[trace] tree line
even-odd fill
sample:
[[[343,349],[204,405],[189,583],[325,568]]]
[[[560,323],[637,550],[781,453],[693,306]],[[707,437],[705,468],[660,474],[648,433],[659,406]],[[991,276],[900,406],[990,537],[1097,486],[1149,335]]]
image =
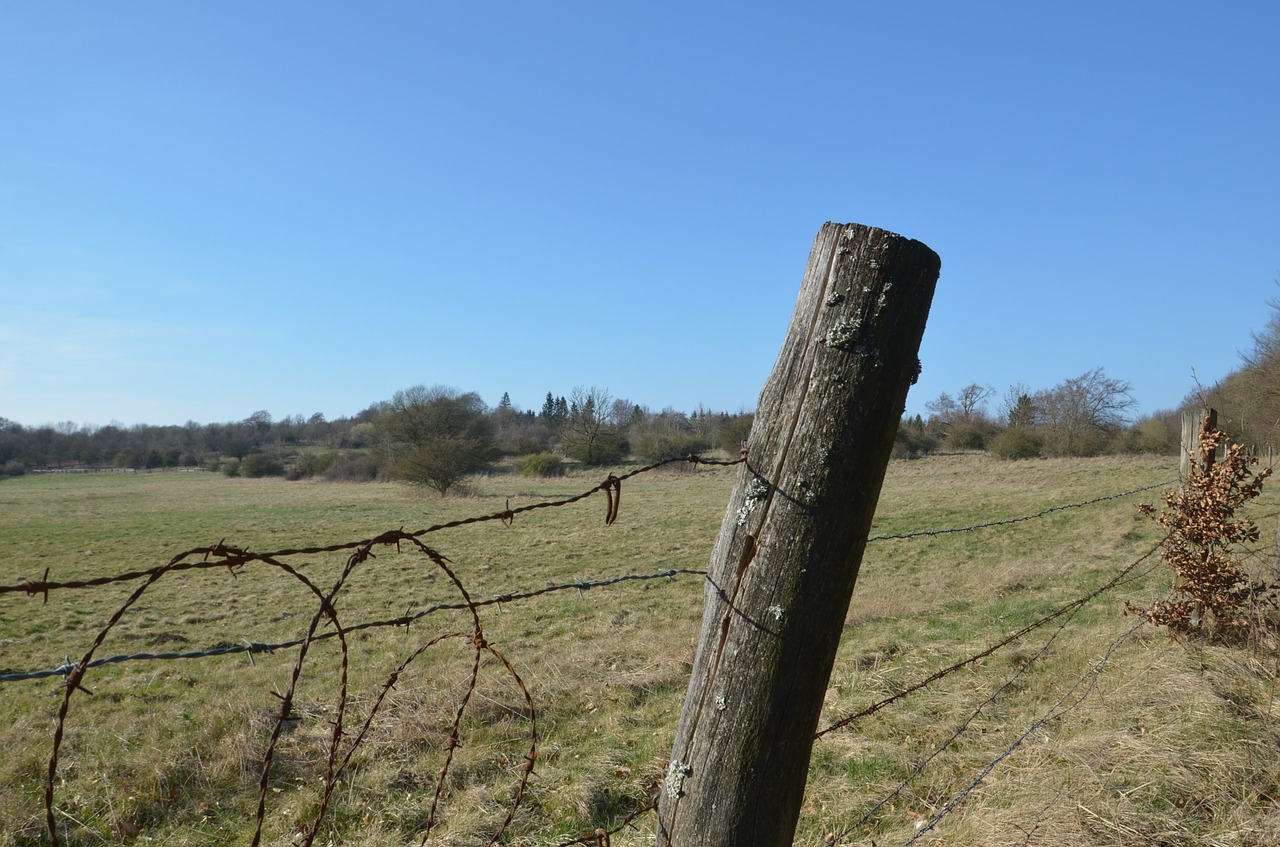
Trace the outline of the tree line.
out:
[[[495,407],[488,407],[477,393],[441,386],[419,385],[396,392],[390,399],[374,403],[355,416],[330,421],[321,413],[274,418],[265,409],[237,422],[172,426],[88,426],[67,422],[28,427],[0,417],[0,477],[40,471],[73,470],[197,468],[237,476],[277,476],[339,480],[393,479],[416,483],[445,495],[467,476],[506,463],[529,475],[561,474],[569,464],[608,465],[628,460],[649,461],[717,449],[735,453],[750,430],[752,414],[715,412],[701,406],[690,413],[668,408],[658,411],[614,397],[602,388],[575,388],[566,396],[548,391],[541,410],[520,410],[506,393]]]
[[[1218,411],[1218,426],[1230,435],[1234,442],[1262,450],[1267,445],[1275,445],[1280,434],[1280,298],[1267,301],[1271,313],[1263,329],[1251,334],[1252,346],[1241,354],[1241,366],[1220,381],[1208,387],[1197,387],[1188,400],[1199,407],[1212,407]]]
[[[945,392],[924,405],[929,417],[918,415],[901,422],[895,451],[901,456],[914,456],[938,451],[985,450],[1000,458],[1021,459],[1045,456],[1093,456],[1105,453],[1175,453],[1180,447],[1180,412],[1158,412],[1135,421],[1128,416],[1135,404],[1130,383],[1108,376],[1101,366],[1046,389],[1033,390],[1019,383],[1009,387],[999,399],[998,411],[994,414],[988,409],[998,393],[990,386],[972,382],[953,395]]]
[[[894,455],[910,458],[939,451],[984,450],[1000,458],[1011,459],[1062,456],[1093,456],[1110,453],[1177,455],[1181,449],[1182,413],[1217,408],[1220,428],[1235,442],[1259,451],[1275,444],[1280,432],[1280,301],[1272,303],[1274,313],[1265,330],[1253,335],[1254,347],[1242,355],[1242,366],[1211,387],[1196,386],[1175,409],[1158,411],[1135,419],[1129,416],[1135,404],[1130,383],[1108,376],[1101,366],[1046,389],[1032,390],[1023,385],[1012,385],[999,397],[993,387],[973,382],[953,394],[944,393],[924,405],[928,414],[904,418],[898,432]],[[997,401],[997,412],[990,412],[992,401]]]
[[[420,384],[373,404],[354,416],[329,420],[321,413],[274,418],[264,409],[236,422],[174,425],[94,426],[66,422],[30,427],[0,417],[0,478],[32,471],[126,469],[200,468],[232,475],[349,480],[400,479],[446,493],[466,477],[505,461],[526,475],[553,475],[570,465],[611,465],[630,459],[647,462],[715,449],[734,455],[749,433],[753,414],[716,412],[700,407],[688,413],[668,407],[658,411],[611,396],[606,389],[575,387],[567,396],[548,391],[540,410],[520,410],[505,393],[496,406],[488,407],[477,393]],[[1252,348],[1241,355],[1241,366],[1213,386],[1196,386],[1178,407],[1133,419],[1132,385],[1097,368],[1043,390],[1015,384],[1000,395],[994,387],[975,382],[925,403],[926,414],[902,418],[894,455],[907,459],[940,451],[983,450],[1005,459],[1121,453],[1178,453],[1183,411],[1213,407],[1219,410],[1219,426],[1236,441],[1262,450],[1280,435],[1280,299],[1275,299],[1266,327],[1252,335]]]

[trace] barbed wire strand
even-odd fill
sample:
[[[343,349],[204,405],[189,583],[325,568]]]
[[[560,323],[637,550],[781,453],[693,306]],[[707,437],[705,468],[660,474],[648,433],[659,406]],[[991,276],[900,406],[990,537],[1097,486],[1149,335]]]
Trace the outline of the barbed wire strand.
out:
[[[858,712],[840,719],[815,734],[816,739],[879,711],[884,708],[922,690],[937,681],[957,671],[991,655],[1038,629],[1065,615],[1072,614],[1103,594],[1128,581],[1136,568],[1160,549],[1158,543],[1097,589],[1065,605],[1027,625],[988,648],[938,671],[909,687],[889,697],[868,706]],[[1158,563],[1132,579],[1138,579],[1159,567]]]
[[[874,713],[909,694],[919,691],[953,672],[982,659],[1062,616],[1063,621],[1041,649],[1025,662],[1023,666],[972,714],[951,737],[913,771],[911,775],[889,795],[881,800],[857,822],[829,842],[832,846],[863,824],[877,811],[900,793],[939,755],[953,744],[982,711],[1044,655],[1078,612],[1087,604],[1112,588],[1141,579],[1159,567],[1159,563],[1133,575],[1132,571],[1160,548],[1156,545],[1097,590],[1065,606],[1007,638],[992,648],[932,675],[916,685],[845,719],[846,723],[834,725],[815,734],[816,739],[835,729]],[[954,531],[965,531],[1007,525],[1045,516],[1070,508],[1077,508],[1132,495],[1158,486],[1148,486],[1117,494],[1050,508],[1022,518],[995,521]],[[640,816],[657,808],[656,800],[648,805],[634,810],[611,830],[601,828],[573,840],[561,843],[557,847],[594,844],[607,847],[609,837],[618,833]],[[897,536],[884,536],[868,540],[886,540]],[[930,534],[940,535],[948,533],[936,531]]]
[[[928,767],[939,756],[954,744],[982,714],[984,709],[995,702],[1003,693],[1011,687],[1041,659],[1047,655],[1052,645],[1065,630],[1079,609],[1065,617],[1057,628],[1035,654],[1028,658],[1016,672],[999,686],[963,720],[952,734],[914,767],[909,775],[892,791],[877,802],[856,821],[844,830],[828,840],[827,847],[832,847],[860,828],[880,810],[907,789]]]
[[[137,660],[165,660],[194,659],[244,653],[249,655],[300,646],[305,639],[299,638],[276,644],[268,644],[246,640],[243,645],[219,645],[198,651],[141,652],[92,660],[87,667]],[[965,527],[917,531],[910,533],[869,537],[868,542],[944,535],[1017,524],[1073,508],[1080,508],[1150,490],[1158,485],[1138,488],[1117,494],[1051,507],[1029,515],[992,521]],[[668,569],[647,575],[632,574],[610,579],[583,580],[525,592],[511,592],[486,600],[476,601],[477,607],[527,599],[553,592],[572,589],[587,590],[633,580],[672,578],[677,574],[705,576],[708,571],[701,569]],[[241,567],[256,557],[226,545],[224,539],[212,547],[195,549],[179,555],[168,567],[172,571],[202,568]],[[43,594],[46,601],[49,589],[93,587],[148,576],[152,571],[136,571],[111,577],[63,583],[48,583],[48,567],[43,581],[25,581],[15,586],[0,586],[0,593],[21,591],[31,596]],[[441,604],[416,613],[388,620],[362,623],[346,628],[348,632],[387,626],[405,626],[428,615],[441,611],[466,609],[466,604]],[[46,670],[0,674],[0,683],[67,675],[75,665],[68,662]],[[448,524],[440,524],[411,534],[416,536],[479,520],[503,519],[503,512]],[[299,553],[333,552],[349,546],[344,544],[330,547],[280,551],[257,555],[277,557]],[[631,472],[629,476],[676,461],[690,461],[686,458],[669,460]],[[176,561],[180,558],[197,554],[206,556],[206,560],[198,562]],[[573,499],[573,503],[599,490],[598,486]],[[208,561],[208,556],[217,556],[221,550],[229,559]],[[337,633],[320,633],[316,639],[333,638]],[[698,461],[709,464],[739,464],[704,460]],[[543,506],[536,504],[520,508],[526,511]],[[374,543],[385,536],[379,536],[360,543]],[[551,506],[569,501],[554,501]]]
[[[606,524],[611,524],[617,517],[622,482],[673,463],[682,462],[695,465],[732,466],[745,463],[747,458],[732,460],[714,460],[688,455],[658,461],[619,475],[610,474],[604,481],[576,495],[555,500],[543,501],[476,516],[440,523],[408,533],[402,528],[371,538],[319,546],[290,548],[264,553],[256,553],[225,546],[225,539],[212,546],[194,548],[175,555],[169,564],[163,567],[168,571],[226,567],[231,571],[261,557],[280,559],[301,555],[312,555],[341,552],[384,543],[387,538],[398,539],[417,538],[440,531],[486,522],[497,521],[510,525],[516,515],[548,508],[564,507],[581,501],[600,491],[606,492]],[[30,596],[42,595],[47,603],[49,591],[99,587],[115,583],[146,579],[161,568],[150,568],[109,576],[62,582],[49,582],[49,568],[41,580],[24,580],[15,585],[0,585],[0,595],[20,592]],[[198,556],[204,556],[199,562],[191,559]]]
[[[923,530],[894,534],[886,534],[868,537],[868,542],[877,541],[909,539],[963,533],[988,528],[1024,522],[1045,517],[1058,512],[1131,496],[1158,488],[1178,483],[1177,479],[1136,488],[1116,494],[1102,496],[1079,502],[1050,507],[1035,513],[1019,517],[1002,519],[975,524],[970,526],[931,530]]]
[[[345,633],[380,628],[408,627],[413,623],[439,612],[465,610],[471,607],[479,608],[521,601],[552,593],[574,590],[580,592],[634,581],[675,580],[679,575],[705,576],[708,571],[696,569],[670,568],[648,574],[628,574],[615,577],[573,581],[566,583],[553,583],[543,588],[500,594],[488,599],[474,600],[470,606],[465,603],[442,603],[391,619],[368,621],[343,628]],[[251,658],[254,654],[271,653],[301,646],[308,639],[301,637],[282,642],[266,643],[244,639],[240,645],[220,644],[201,650],[158,652],[140,652],[93,659],[86,665],[87,669],[113,664],[134,661],[199,659],[244,654]],[[0,683],[64,676],[79,665],[68,660],[60,666],[44,670],[0,674]],[[312,643],[337,637],[336,630],[316,633],[311,639]]]
[[[138,579],[144,580],[109,619],[80,661],[72,665],[69,657],[63,667],[65,684],[49,761],[45,790],[46,824],[53,847],[60,845],[55,818],[54,792],[60,753],[73,693],[85,690],[81,683],[98,649],[125,614],[152,585],[171,572],[207,567],[226,567],[231,574],[254,560],[281,570],[303,583],[320,601],[306,635],[300,642],[289,686],[285,693],[262,761],[253,847],[260,844],[274,753],[286,722],[291,718],[293,700],[311,644],[318,640],[321,623],[327,621],[333,625],[333,635],[340,641],[341,659],[338,704],[327,756],[325,787],[315,820],[303,833],[301,847],[310,847],[321,828],[337,780],[348,763],[355,746],[338,762],[347,703],[349,656],[345,631],[333,603],[352,572],[372,555],[374,545],[411,543],[449,577],[473,620],[474,630],[471,636],[475,651],[468,687],[458,707],[423,839],[424,845],[436,820],[436,811],[459,738],[461,722],[476,686],[482,652],[488,650],[513,676],[529,704],[531,746],[513,804],[505,822],[488,843],[495,844],[514,817],[536,759],[536,726],[531,697],[513,666],[485,640],[476,605],[444,556],[423,544],[419,538],[429,532],[497,519],[510,526],[516,514],[534,509],[570,505],[602,489],[606,495],[606,526],[615,522],[621,502],[621,481],[677,461],[699,464],[732,465],[747,461],[745,456],[735,461],[704,460],[692,455],[660,461],[619,476],[611,474],[597,486],[576,496],[437,525],[411,533],[398,530],[385,532],[375,538],[320,547],[295,548],[263,554],[224,546],[225,539],[212,547],[192,548],[159,567],[112,577],[57,584],[48,582],[49,568],[39,583],[25,581],[16,586],[0,587],[0,593],[22,591],[29,596],[42,595],[47,604],[50,589],[90,587]],[[345,567],[327,594],[282,559],[291,556],[343,551],[352,550]],[[390,678],[384,691],[394,684],[405,664]],[[357,745],[364,737],[363,731],[354,739]],[[416,650],[408,663],[422,653]]]
[[[1103,656],[1082,674],[1066,693],[1038,719],[1034,721],[1002,752],[981,769],[974,779],[928,820],[923,823],[912,837],[903,843],[903,847],[909,847],[934,828],[965,801],[968,797],[1004,759],[1011,755],[1036,732],[1052,721],[1060,719],[1081,705],[1095,689],[1102,672],[1120,647],[1131,639],[1148,619],[1144,611],[1138,614],[1133,624],[1109,645]]]
[[[815,741],[837,728],[843,728],[935,683],[946,676],[991,655],[1035,630],[1061,617],[1063,622],[1049,639],[1017,672],[978,707],[953,735],[922,763],[891,793],[879,801],[855,823],[829,841],[827,847],[832,847],[868,820],[882,807],[903,791],[933,760],[953,744],[987,705],[993,702],[1037,661],[1045,655],[1052,644],[1064,631],[1076,614],[1094,599],[1111,589],[1130,582],[1139,580],[1159,568],[1161,563],[1157,563],[1142,571],[1133,573],[1137,565],[1150,558],[1160,546],[1156,545],[1097,590],[1064,606],[1004,639],[995,645],[935,673],[899,693],[871,705],[816,733]],[[603,834],[614,835],[641,814],[656,810],[656,802],[632,812],[621,825]],[[599,837],[598,832],[572,841],[562,843],[556,847],[569,847],[576,844],[588,844]]]
[[[634,822],[642,816],[657,809],[657,800],[653,799],[648,805],[633,810],[611,829],[600,827],[575,839],[558,843],[557,847],[573,847],[573,845],[585,845],[589,847],[610,847],[610,840],[612,836],[617,834],[629,826],[634,828]]]

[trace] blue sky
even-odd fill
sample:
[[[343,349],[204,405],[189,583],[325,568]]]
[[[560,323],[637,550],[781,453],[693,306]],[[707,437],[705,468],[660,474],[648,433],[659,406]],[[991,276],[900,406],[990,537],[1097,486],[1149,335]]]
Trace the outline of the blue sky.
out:
[[[1194,387],[1226,376],[1268,317],[1280,267],[1280,3],[780,3],[80,2],[0,4],[0,416],[23,423],[172,423],[238,420],[252,413],[349,415],[412,384],[444,384],[537,409],[546,393],[593,385],[653,408],[752,409],[781,344],[813,237],[825,220],[878,226],[927,243],[943,260],[909,411],[970,383],[1045,388],[1096,367],[1132,384],[1140,413],[1175,407]]]

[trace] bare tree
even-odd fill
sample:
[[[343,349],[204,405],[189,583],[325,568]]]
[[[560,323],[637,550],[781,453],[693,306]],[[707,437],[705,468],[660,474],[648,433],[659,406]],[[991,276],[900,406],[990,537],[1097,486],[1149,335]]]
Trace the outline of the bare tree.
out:
[[[959,405],[950,394],[944,392],[934,400],[925,403],[926,410],[930,412],[930,423],[937,423],[948,424],[953,422],[959,414]]]
[[[622,452],[622,443],[615,416],[617,410],[608,390],[595,387],[585,388],[579,387],[574,388],[570,396],[568,415],[563,426],[566,452],[571,456],[587,464],[599,464],[620,459]]]
[[[995,389],[990,386],[983,386],[976,383],[972,383],[962,389],[956,399],[960,418],[966,420],[986,420],[985,402],[995,395]]]
[[[947,424],[963,421],[973,421],[978,422],[986,420],[985,402],[995,394],[995,389],[989,386],[980,385],[975,382],[963,387],[955,398],[945,391],[935,400],[926,402],[925,407],[931,414],[933,422]]]
[[[1037,421],[1045,429],[1048,449],[1061,455],[1094,455],[1102,450],[1109,439],[1127,424],[1127,413],[1135,404],[1130,383],[1108,377],[1101,366],[1079,376],[1068,379],[1053,388],[1038,392],[1033,399]]]

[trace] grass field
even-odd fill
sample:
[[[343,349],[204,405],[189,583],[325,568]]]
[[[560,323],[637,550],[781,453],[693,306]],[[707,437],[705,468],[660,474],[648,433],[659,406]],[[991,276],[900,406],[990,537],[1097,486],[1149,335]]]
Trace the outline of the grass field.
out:
[[[1147,625],[1120,641],[1135,622],[1123,603],[1149,601],[1170,584],[1154,556],[1127,581],[1080,610],[816,743],[796,844],[901,845],[962,793],[965,798],[918,843],[960,845],[1280,844],[1280,759],[1274,651],[1176,643]],[[536,709],[538,764],[503,844],[551,846],[612,825],[646,802],[665,769],[701,619],[702,583],[695,575],[549,593],[481,608],[485,636],[518,673]],[[254,828],[262,760],[298,651],[120,662],[89,670],[70,703],[55,789],[62,843],[248,844]],[[598,483],[603,473],[537,481],[500,473],[471,482],[472,496],[440,500],[394,484],[335,484],[142,473],[27,477],[0,483],[0,585],[41,578],[63,582],[155,567],[184,551],[219,543],[259,552],[355,541],[579,493]],[[991,528],[869,543],[827,699],[824,726],[906,688],[1091,591],[1148,553],[1161,536],[1135,504],[1159,502],[1161,488]],[[583,580],[706,567],[737,468],[653,472],[625,482],[618,522],[605,527],[603,494],[567,506],[425,535],[476,601]],[[432,646],[400,676],[338,784],[318,844],[418,844],[431,812],[439,771],[473,658],[464,638]],[[976,454],[891,463],[872,536],[982,524],[1161,483],[1176,477],[1176,462],[1166,458],[1109,458],[1002,463]],[[304,635],[319,603],[297,577],[255,562],[233,574],[223,567],[170,573],[150,587],[110,631],[95,657],[286,641]],[[497,661],[486,661],[461,729],[429,844],[480,845],[506,818],[530,742],[524,693]],[[263,842],[289,844],[318,809],[340,677],[340,651],[332,639],[313,645],[274,759]],[[44,844],[44,782],[64,686],[53,677],[0,683],[0,845]],[[0,594],[0,675],[53,668],[80,658],[139,582],[36,595]],[[344,626],[396,617],[459,599],[447,575],[409,545],[381,547],[355,571],[334,605]],[[430,613],[407,627],[370,628],[350,635],[347,731],[357,731],[396,664],[439,634],[472,630],[466,611]],[[326,589],[339,576],[346,552],[286,556],[301,576]],[[652,844],[653,816],[612,837],[613,846]],[[1268,492],[1251,507],[1270,541],[1279,499]],[[1275,546],[1261,543],[1252,562],[1269,568]],[[1100,673],[1089,672],[1114,647]]]

